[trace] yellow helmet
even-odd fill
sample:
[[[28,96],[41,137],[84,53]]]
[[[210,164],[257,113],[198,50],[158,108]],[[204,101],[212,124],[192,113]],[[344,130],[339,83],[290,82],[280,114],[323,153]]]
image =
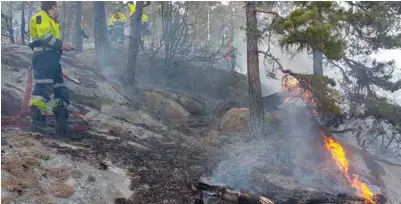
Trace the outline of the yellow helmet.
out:
[[[148,22],[149,19],[147,15],[145,14],[143,14],[141,18],[141,21],[144,22]]]

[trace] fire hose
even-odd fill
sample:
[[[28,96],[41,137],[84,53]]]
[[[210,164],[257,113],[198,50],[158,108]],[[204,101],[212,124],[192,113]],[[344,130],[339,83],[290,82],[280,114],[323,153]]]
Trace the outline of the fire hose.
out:
[[[63,77],[79,85],[80,83],[80,81],[63,73],[62,72]]]

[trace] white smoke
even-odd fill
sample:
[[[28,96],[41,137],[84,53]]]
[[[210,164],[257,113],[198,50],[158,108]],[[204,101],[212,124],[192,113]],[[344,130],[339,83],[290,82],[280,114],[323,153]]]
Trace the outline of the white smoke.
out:
[[[289,69],[299,73],[312,73],[312,61],[310,56],[305,52],[297,55],[291,59],[287,54],[283,53],[281,48],[277,46],[273,46],[271,49],[272,54],[280,60],[285,69]],[[234,36],[234,45],[237,49],[238,53],[236,59],[236,64],[238,68],[238,72],[245,75],[247,74],[247,50],[245,30],[243,29],[237,29]],[[263,54],[259,54],[259,66],[260,78],[262,86],[262,95],[265,96],[275,92],[280,91],[281,87],[281,82],[278,80],[269,79],[266,75],[266,68],[271,68],[265,66]],[[245,21],[238,21],[235,26],[245,28]],[[259,50],[267,50],[267,45],[259,44]],[[281,72],[276,73],[279,79],[281,78]]]

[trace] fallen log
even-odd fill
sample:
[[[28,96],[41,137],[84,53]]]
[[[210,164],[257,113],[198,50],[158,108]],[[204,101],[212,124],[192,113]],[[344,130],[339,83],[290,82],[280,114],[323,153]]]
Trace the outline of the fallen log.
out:
[[[273,204],[275,203],[267,198],[248,193],[242,193],[224,186],[210,185],[206,183],[198,181],[194,181],[196,182],[189,183],[189,185],[193,191],[201,193],[199,194],[198,194],[200,198],[197,199],[196,204],[206,204],[203,200],[203,193],[205,193],[210,196],[216,197],[224,200],[239,204]]]
[[[297,196],[295,196],[284,201],[282,200],[272,201],[274,200],[264,197],[249,193],[244,193],[230,188],[225,186],[214,185],[199,181],[195,181],[191,182],[188,182],[188,186],[190,187],[192,191],[196,192],[198,196],[194,204],[206,204],[203,199],[204,195],[218,198],[227,201],[238,204],[340,204],[347,203],[364,204],[368,202],[363,198],[355,196],[351,196],[346,194],[339,194],[335,195],[323,192],[317,192],[310,194],[306,192],[301,195],[299,195],[303,193],[296,193]],[[383,195],[377,193],[376,200],[375,199],[376,204],[384,204],[386,201]]]

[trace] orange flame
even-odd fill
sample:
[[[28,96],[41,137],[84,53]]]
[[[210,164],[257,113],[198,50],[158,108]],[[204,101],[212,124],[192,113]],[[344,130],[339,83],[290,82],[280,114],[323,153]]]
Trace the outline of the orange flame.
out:
[[[348,174],[349,168],[349,163],[346,157],[345,152],[343,149],[343,147],[332,138],[331,137],[327,137],[323,132],[322,135],[324,138],[325,145],[326,149],[330,152],[332,157],[336,162],[337,167],[343,172]]]
[[[352,181],[352,187],[356,189],[358,195],[364,198],[368,201],[373,204],[376,202],[374,201],[373,200],[374,194],[371,192],[367,185],[359,180],[359,176],[358,175],[354,175],[354,177]]]
[[[316,103],[314,99],[311,91],[303,89],[299,86],[299,83],[297,79],[293,77],[287,77],[283,82],[283,90],[287,92],[289,97],[286,99],[285,99],[284,103],[288,103],[291,98],[300,97],[301,97],[313,107],[312,112],[314,116],[318,116],[318,112],[316,110]]]
[[[373,204],[377,203],[372,199],[376,194],[372,193],[366,184],[359,180],[359,176],[353,173],[353,179],[350,178],[349,171],[349,162],[347,158],[344,150],[341,144],[336,141],[331,137],[327,136],[323,131],[321,136],[323,136],[326,150],[330,153],[333,160],[335,161],[336,165],[350,183],[353,188],[357,190],[357,195],[360,196],[366,200],[366,203]],[[319,115],[316,109],[316,103],[311,92],[303,89],[299,86],[299,82],[294,78],[287,78],[284,80],[283,87],[286,92],[291,92],[290,97],[295,97],[293,96],[303,97],[303,100],[309,103],[312,107],[312,112],[315,117]],[[288,97],[285,101],[287,102]]]
[[[355,174],[353,174],[353,178],[351,181],[349,174],[349,163],[346,157],[345,151],[344,150],[342,146],[332,138],[327,136],[323,133],[322,132],[323,139],[324,137],[325,147],[331,155],[331,156],[336,163],[337,167],[344,173],[344,175],[351,184],[352,187],[357,190],[357,195],[360,196],[365,199],[368,203],[375,204],[374,200],[373,202],[374,193],[372,193],[366,184],[359,180],[359,176]]]

